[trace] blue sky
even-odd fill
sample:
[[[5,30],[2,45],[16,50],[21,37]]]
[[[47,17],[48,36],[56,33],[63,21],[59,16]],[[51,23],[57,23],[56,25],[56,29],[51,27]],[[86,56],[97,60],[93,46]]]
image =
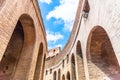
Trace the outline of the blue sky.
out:
[[[76,13],[76,12],[78,5],[78,1],[80,0],[38,0],[38,1],[40,8],[43,19],[44,24],[46,31],[47,35],[48,49],[51,49],[57,47],[61,47],[61,49],[63,49],[65,45],[69,38],[73,25]]]

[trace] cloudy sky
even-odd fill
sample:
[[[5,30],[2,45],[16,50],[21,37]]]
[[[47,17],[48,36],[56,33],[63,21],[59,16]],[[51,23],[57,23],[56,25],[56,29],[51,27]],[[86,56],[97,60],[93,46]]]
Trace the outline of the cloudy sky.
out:
[[[59,46],[60,47],[63,49],[67,41],[68,40],[73,26],[74,20],[75,17],[78,4],[78,0],[38,0],[42,15],[46,31],[47,35],[48,49],[51,49]]]

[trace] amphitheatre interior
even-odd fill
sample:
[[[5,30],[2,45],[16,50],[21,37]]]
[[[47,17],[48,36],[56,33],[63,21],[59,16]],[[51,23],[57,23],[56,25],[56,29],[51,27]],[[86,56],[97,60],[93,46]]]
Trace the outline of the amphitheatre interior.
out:
[[[117,9],[120,9],[119,3],[120,1],[116,0],[116,2],[111,2],[114,0],[108,0],[107,4],[106,1],[102,0],[79,0],[79,3],[76,15],[70,37],[62,51],[59,46],[53,49],[49,50],[48,51],[47,45],[46,32],[44,28],[44,24],[42,18],[41,13],[39,10],[38,4],[37,0],[13,0],[13,2],[10,1],[12,0],[0,0],[0,45],[0,80],[120,80],[120,49],[119,42],[120,44],[120,39],[118,36],[120,32],[120,27],[119,29],[120,22],[118,21],[120,21],[118,17],[116,19],[116,16],[120,15],[120,13],[115,10],[114,9],[115,6],[111,6],[114,8],[109,8],[113,11],[111,13],[107,5],[113,5],[113,4],[117,6]],[[116,20],[113,20],[114,16]],[[105,7],[104,9],[101,7]],[[20,8],[23,7],[23,9]],[[112,27],[109,26],[114,26]],[[112,15],[112,19],[111,18]]]

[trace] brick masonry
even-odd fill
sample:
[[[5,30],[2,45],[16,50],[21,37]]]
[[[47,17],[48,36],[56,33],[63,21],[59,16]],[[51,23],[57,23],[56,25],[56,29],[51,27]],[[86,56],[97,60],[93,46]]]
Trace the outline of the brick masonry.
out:
[[[58,74],[57,72],[56,74],[56,79],[58,80],[58,76],[60,76],[61,76],[61,79],[62,80],[64,80],[62,77],[65,76],[65,80],[120,80],[120,53],[119,45],[120,41],[119,37],[120,29],[120,18],[119,20],[120,10],[120,1],[118,0],[112,1],[114,0],[79,0],[79,4],[76,16],[74,23],[73,29],[70,37],[66,45],[62,51],[56,56],[49,59],[50,60],[46,59],[45,68],[45,72],[47,71],[48,74],[44,74],[44,80],[54,80],[53,78],[54,76],[53,72],[60,70],[61,70],[61,74],[59,75]],[[68,71],[70,74],[70,79],[67,76]],[[88,17],[84,17],[86,16],[85,13],[87,14],[88,12]],[[52,73],[50,73],[50,69],[52,69]],[[62,67],[63,63],[64,60],[64,67]],[[73,57],[72,57],[74,54],[74,60]],[[69,58],[68,60],[68,56],[69,54]]]
[[[44,59],[47,49],[46,35],[42,19],[38,5],[38,4],[37,0],[0,0],[0,41],[0,80],[43,80],[45,57]]]
[[[114,0],[79,0],[79,4],[76,16],[71,34],[69,39],[66,45],[62,51],[60,51],[59,47],[56,51],[52,50],[49,52],[53,52],[57,51],[56,53],[49,56],[46,54],[47,50],[46,34],[45,31],[44,27],[37,0],[4,0],[0,0],[0,54],[0,80],[56,80],[119,80],[120,78],[120,51],[119,46],[120,40],[119,36],[120,30],[119,25],[120,27],[120,18],[119,20],[120,12],[119,14],[120,8],[120,1],[118,0],[112,1]]]

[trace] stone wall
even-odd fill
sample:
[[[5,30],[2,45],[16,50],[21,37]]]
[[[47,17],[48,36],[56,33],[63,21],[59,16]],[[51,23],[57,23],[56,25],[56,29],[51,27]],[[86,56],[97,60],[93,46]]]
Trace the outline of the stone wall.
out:
[[[119,45],[120,41],[119,37],[120,29],[119,24],[120,26],[119,18],[120,12],[119,14],[120,8],[120,1],[118,0],[115,1],[111,0],[106,0],[108,1],[102,0],[83,0],[83,4],[81,4],[82,0],[79,0],[79,5],[74,24],[72,32],[67,44],[60,54],[55,57],[48,60],[46,60],[45,71],[48,70],[48,73],[51,68],[53,72],[56,71],[61,70],[61,79],[63,74],[64,76],[65,74],[65,79],[67,80],[67,72],[70,72],[70,75],[71,79],[69,80],[119,80],[120,78],[120,60]],[[77,53],[78,50],[77,45],[79,41],[81,45],[81,50],[82,58],[79,57]],[[53,80],[52,77],[53,77],[53,73],[45,75],[44,73],[44,80]],[[73,66],[71,65],[74,61],[75,63],[75,71],[73,70]],[[75,57],[75,61],[71,60],[73,54]],[[67,63],[68,58],[67,60],[67,55],[69,55],[69,63]],[[63,62],[64,59],[64,68],[62,68]],[[88,14],[87,16],[86,18],[86,14]],[[82,72],[83,74],[80,73]]]
[[[34,76],[36,79],[37,80],[43,80],[42,77],[44,73],[44,58],[47,51],[47,48],[46,35],[42,19],[41,14],[39,9],[37,0],[1,0],[0,5],[0,35],[1,33],[0,40],[0,79],[5,80],[33,80],[34,78]],[[37,75],[36,74],[36,68],[39,74]],[[43,47],[40,47],[42,43]],[[40,58],[37,57],[40,55]],[[40,51],[43,50],[42,52]],[[21,27],[18,27],[19,26]],[[39,64],[41,65],[38,65]],[[39,67],[36,67],[37,66]]]

